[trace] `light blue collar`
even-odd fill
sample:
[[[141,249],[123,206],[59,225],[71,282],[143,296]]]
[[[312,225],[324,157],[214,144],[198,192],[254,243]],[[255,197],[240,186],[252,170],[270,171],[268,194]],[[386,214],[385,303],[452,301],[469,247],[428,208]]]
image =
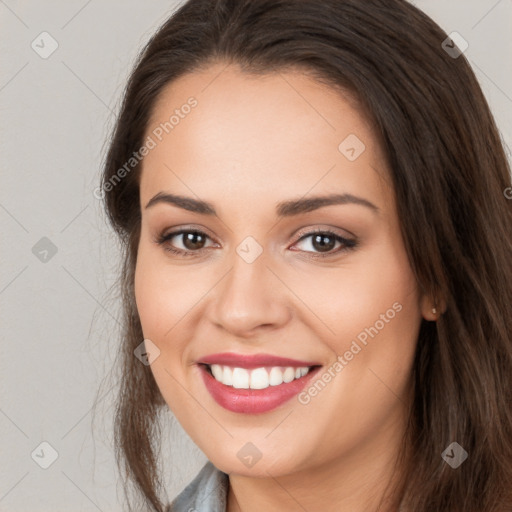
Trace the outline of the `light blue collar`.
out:
[[[166,512],[226,512],[227,501],[227,497],[229,486],[229,478],[227,474],[220,471],[209,461],[208,461],[193,480],[187,486],[172,502],[166,510]]]

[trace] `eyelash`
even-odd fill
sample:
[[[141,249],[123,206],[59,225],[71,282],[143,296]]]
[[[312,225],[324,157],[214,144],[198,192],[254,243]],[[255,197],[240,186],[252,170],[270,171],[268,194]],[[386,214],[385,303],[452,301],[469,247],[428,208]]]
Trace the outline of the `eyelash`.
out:
[[[323,229],[314,229],[316,230],[309,231],[298,238],[294,245],[303,240],[311,236],[318,234],[323,234],[333,238],[343,246],[334,252],[322,253],[317,253],[309,251],[303,251],[312,256],[309,257],[321,259],[335,256],[336,255],[353,250],[358,246],[358,241],[355,239],[347,239],[331,231]],[[169,244],[165,244],[176,236],[191,233],[206,236],[204,237],[210,238],[207,234],[199,230],[193,229],[184,229],[170,233],[159,235],[155,241],[167,251],[175,255],[187,257],[195,257],[207,248],[203,248],[196,251],[186,251],[173,247]]]

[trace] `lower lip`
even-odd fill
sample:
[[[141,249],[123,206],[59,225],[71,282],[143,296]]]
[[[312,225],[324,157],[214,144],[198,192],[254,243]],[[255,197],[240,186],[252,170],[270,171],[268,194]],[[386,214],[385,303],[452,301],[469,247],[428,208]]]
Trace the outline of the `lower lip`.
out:
[[[283,383],[277,386],[270,386],[264,389],[240,389],[225,385],[217,381],[209,372],[205,365],[199,365],[203,380],[207,389],[217,403],[226,409],[233,412],[251,414],[263,413],[274,409],[281,405],[300,393],[314,374],[316,374],[320,367],[316,367],[312,369],[304,376],[287,383]]]

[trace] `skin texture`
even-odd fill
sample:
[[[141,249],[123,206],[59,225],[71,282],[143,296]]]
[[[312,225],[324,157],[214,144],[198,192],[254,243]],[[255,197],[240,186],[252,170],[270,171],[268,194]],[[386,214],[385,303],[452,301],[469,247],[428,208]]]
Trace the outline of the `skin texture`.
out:
[[[371,127],[345,96],[295,70],[256,77],[243,73],[234,65],[217,64],[179,79],[165,88],[154,110],[147,135],[193,95],[199,103],[144,158],[140,184],[142,223],[135,278],[136,301],[145,338],[157,345],[161,353],[150,367],[166,402],[191,438],[217,467],[230,475],[228,512],[270,510],[350,510],[354,512],[376,510],[389,482],[410,402],[412,363],[421,319],[434,320],[432,300],[420,294],[405,251],[384,156]],[[196,361],[206,355],[225,351],[247,354],[265,353],[302,360],[316,361],[328,368],[348,350],[361,332],[375,324],[395,303],[402,307],[309,403],[302,404],[295,398],[273,410],[256,416],[231,412],[217,405],[204,386]],[[349,193],[372,202],[379,212],[358,204],[333,205],[279,220],[274,210],[281,201],[334,193]],[[197,228],[208,235],[201,252],[190,257],[173,255],[155,241],[159,236],[181,228]],[[303,235],[317,228],[332,230],[341,236],[359,241],[355,249],[338,252],[338,242],[328,258],[315,258],[321,252],[310,237],[298,241]],[[162,191],[212,202],[218,216],[201,215],[162,202],[146,209],[150,198]],[[235,250],[248,235],[254,238],[264,251],[253,263],[246,263]],[[337,147],[350,134],[355,134],[367,148],[352,162]],[[255,445],[263,457],[250,469],[236,455],[248,441]],[[182,235],[165,243],[186,251]],[[391,502],[378,510],[396,510],[396,503]]]

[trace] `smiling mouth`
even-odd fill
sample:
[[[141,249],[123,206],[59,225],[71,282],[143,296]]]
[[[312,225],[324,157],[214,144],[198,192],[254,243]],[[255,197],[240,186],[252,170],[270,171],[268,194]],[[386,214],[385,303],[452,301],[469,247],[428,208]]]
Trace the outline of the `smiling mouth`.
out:
[[[250,369],[217,364],[203,364],[206,370],[217,382],[235,389],[252,389],[257,390],[266,389],[273,386],[279,386],[284,383],[289,383],[310,374],[308,373],[319,365],[298,367],[284,366],[269,366]]]
[[[317,360],[299,360],[267,353],[247,354],[231,352],[204,355],[196,361],[203,382],[207,390],[215,401],[222,407],[234,413],[256,414],[268,412],[288,402],[295,396],[301,392],[322,366]]]
[[[212,397],[221,407],[235,413],[254,414],[266,413],[289,402],[294,396],[298,395],[317,373],[322,365],[306,366],[260,366],[249,368],[245,368],[216,363],[198,363],[204,385]]]

